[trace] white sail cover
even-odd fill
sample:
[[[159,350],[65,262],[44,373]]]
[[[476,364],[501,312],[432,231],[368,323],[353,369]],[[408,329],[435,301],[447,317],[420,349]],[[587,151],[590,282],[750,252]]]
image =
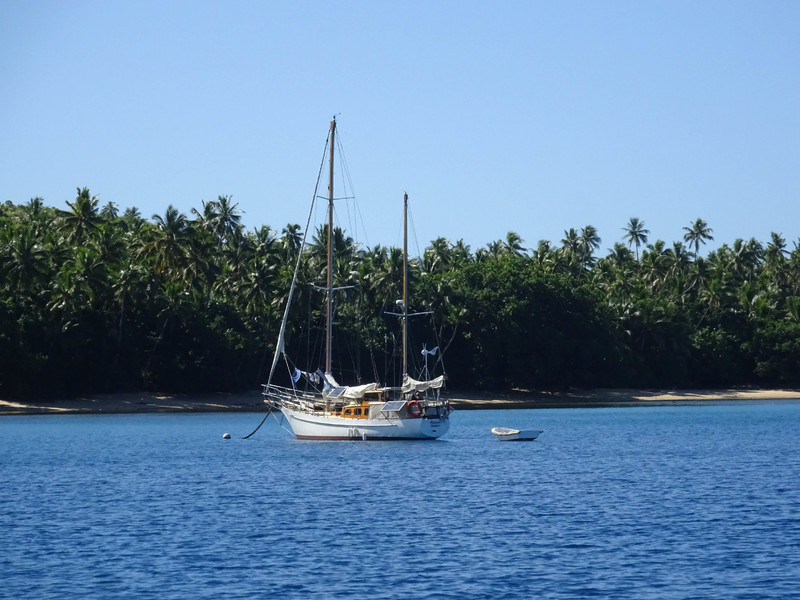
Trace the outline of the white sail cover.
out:
[[[417,392],[424,392],[429,389],[439,389],[443,387],[444,383],[444,375],[439,376],[434,379],[426,381],[421,381],[415,380],[406,375],[403,377],[402,392],[404,393]]]
[[[331,373],[323,373],[320,369],[315,373],[322,378],[324,383],[324,390],[328,395],[334,390],[340,390],[335,396],[350,399],[361,399],[368,392],[373,391],[378,389],[378,383],[373,383],[357,386],[340,386]]]
[[[365,385],[357,386],[348,386],[345,390],[342,395],[344,398],[353,399],[358,399],[363,398],[366,392],[374,391],[378,389],[378,383],[370,383]]]

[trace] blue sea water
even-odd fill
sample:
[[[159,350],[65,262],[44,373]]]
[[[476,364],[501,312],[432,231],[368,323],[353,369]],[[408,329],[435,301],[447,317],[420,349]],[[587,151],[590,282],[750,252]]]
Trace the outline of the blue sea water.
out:
[[[305,442],[294,440],[271,419],[251,440],[240,440],[261,418],[254,414],[67,416],[7,417],[0,420],[0,597],[7,598],[554,598],[675,599],[698,598],[800,598],[800,402],[774,402],[557,410],[455,411],[448,436],[433,442]],[[535,427],[545,431],[536,442],[500,443],[489,433],[492,426]]]

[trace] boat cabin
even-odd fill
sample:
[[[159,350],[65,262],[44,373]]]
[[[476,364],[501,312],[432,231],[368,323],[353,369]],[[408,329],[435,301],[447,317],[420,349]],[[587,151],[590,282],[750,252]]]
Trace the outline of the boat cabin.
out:
[[[354,400],[349,404],[341,408],[340,416],[343,418],[368,419],[371,413],[370,407],[383,403],[382,396],[383,398],[382,390],[367,391],[359,401]]]
[[[441,419],[446,418],[449,413],[449,408],[441,401],[427,402],[415,395],[405,398],[400,393],[392,394],[392,392],[400,392],[399,388],[386,388],[367,392],[361,399],[352,401],[334,412],[335,415],[348,419],[373,419],[384,418],[397,419],[412,418]],[[393,400],[392,395],[402,398]]]
[[[362,400],[360,404],[351,404],[342,408],[341,415],[344,418],[348,418],[365,419],[369,418],[369,410],[370,402],[367,400]]]

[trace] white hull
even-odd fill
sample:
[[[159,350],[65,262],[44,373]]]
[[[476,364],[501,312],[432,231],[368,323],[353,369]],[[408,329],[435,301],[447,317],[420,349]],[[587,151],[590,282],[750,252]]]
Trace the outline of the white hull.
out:
[[[542,432],[542,430],[516,430],[502,427],[492,428],[492,433],[501,441],[534,441]]]
[[[283,405],[280,409],[293,433],[298,439],[317,440],[400,440],[435,439],[445,434],[449,428],[449,418],[438,419],[424,418],[393,418],[365,419],[345,418],[338,416],[321,415],[298,411]]]

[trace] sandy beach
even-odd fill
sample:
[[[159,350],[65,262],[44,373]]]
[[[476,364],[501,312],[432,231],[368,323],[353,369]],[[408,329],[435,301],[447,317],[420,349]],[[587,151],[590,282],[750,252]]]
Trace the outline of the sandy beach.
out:
[[[553,392],[547,391],[517,390],[505,393],[489,392],[448,392],[444,394],[454,408],[461,410],[480,409],[597,407],[628,405],[657,405],[677,403],[702,403],[728,401],[785,400],[800,399],[800,389],[768,389],[735,388],[718,390],[650,390],[616,389],[574,390]],[[265,406],[258,391],[240,394],[209,394],[201,395],[134,393],[108,394],[64,399],[24,401],[0,400],[0,416],[15,415],[76,414],[114,414],[200,412],[265,412]]]

